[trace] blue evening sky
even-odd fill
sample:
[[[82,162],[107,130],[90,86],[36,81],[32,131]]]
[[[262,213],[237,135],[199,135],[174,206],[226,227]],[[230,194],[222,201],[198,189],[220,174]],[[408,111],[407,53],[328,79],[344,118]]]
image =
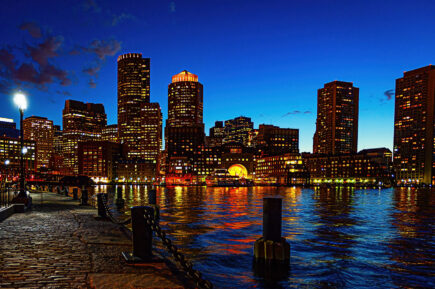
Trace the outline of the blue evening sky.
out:
[[[336,80],[351,81],[360,88],[359,131],[358,149],[381,147],[392,148],[393,136],[395,78],[401,77],[404,71],[435,63],[435,1],[299,1],[191,0],[105,1],[101,0],[27,1],[9,1],[0,11],[1,38],[0,43],[0,117],[18,118],[18,112],[11,101],[14,90],[21,89],[29,95],[29,107],[25,115],[45,116],[60,125],[65,99],[104,103],[109,124],[117,122],[116,58],[120,53],[139,52],[151,59],[151,101],[160,103],[165,119],[167,115],[167,87],[173,75],[185,69],[198,75],[204,86],[204,119],[207,133],[216,120],[224,120],[242,115],[252,117],[256,127],[262,123],[300,129],[300,151],[312,151],[312,139],[315,128],[317,91],[324,83]]]

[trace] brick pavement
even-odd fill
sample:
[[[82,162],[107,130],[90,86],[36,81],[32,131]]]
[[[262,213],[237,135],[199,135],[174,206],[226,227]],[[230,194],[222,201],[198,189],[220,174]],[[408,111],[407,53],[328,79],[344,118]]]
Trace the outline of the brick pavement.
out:
[[[118,225],[95,218],[96,209],[86,206],[79,206],[78,201],[74,201],[70,198],[50,193],[44,193],[42,207],[40,203],[40,194],[32,194],[34,206],[33,210],[22,214],[15,214],[0,223],[0,288],[184,288],[187,284],[182,282],[182,275],[171,269],[167,262],[162,261],[138,266],[128,266],[121,256],[121,251],[131,251],[131,241],[127,238]]]

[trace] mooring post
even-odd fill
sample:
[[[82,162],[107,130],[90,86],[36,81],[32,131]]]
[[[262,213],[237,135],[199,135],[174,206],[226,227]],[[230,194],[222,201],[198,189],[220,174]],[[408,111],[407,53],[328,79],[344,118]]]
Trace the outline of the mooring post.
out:
[[[124,207],[125,201],[123,200],[122,193],[122,187],[120,186],[117,187],[117,192],[116,205],[118,209],[122,209]]]
[[[153,217],[154,213],[154,208],[149,206],[136,206],[131,208],[132,229],[133,235],[133,252],[124,252],[122,253],[127,262],[132,263],[144,262],[152,260],[152,229],[150,225],[148,225],[144,216],[145,212],[149,212]]]
[[[64,186],[64,190],[65,196],[69,196],[69,190],[68,192],[69,188],[70,187]]]
[[[83,190],[82,188],[81,197],[81,205],[88,205],[88,191],[85,187]]]
[[[73,188],[73,200],[78,200],[78,188]]]
[[[157,204],[156,189],[153,188],[149,190],[148,197],[148,204],[154,208],[154,213],[153,215],[155,219],[156,223],[159,223],[160,215],[160,210],[158,205],[157,207]]]
[[[254,243],[254,256],[256,261],[264,261],[268,263],[287,263],[290,259],[290,246],[286,239],[281,236],[282,210],[282,199],[279,197],[265,197],[263,200],[263,236]]]
[[[107,218],[107,215],[104,204],[105,200],[105,197],[103,193],[99,193],[98,195],[97,193],[97,199],[98,211],[98,215],[103,218]]]

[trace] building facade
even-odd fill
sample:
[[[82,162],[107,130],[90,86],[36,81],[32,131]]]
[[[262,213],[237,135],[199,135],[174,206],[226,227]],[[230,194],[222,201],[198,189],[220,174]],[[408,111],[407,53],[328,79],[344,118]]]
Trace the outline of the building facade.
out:
[[[35,141],[36,143],[37,156],[36,163],[37,170],[43,168],[48,169],[50,159],[54,151],[54,130],[53,121],[49,120],[44,117],[32,116],[23,120],[23,129],[24,139],[29,140]]]
[[[16,130],[16,125],[13,119],[5,118],[0,117],[0,136],[5,137],[15,138],[19,138],[20,134],[19,130],[17,128]]]
[[[141,116],[142,120],[141,127],[141,136],[137,141],[139,142],[140,156],[141,159],[154,161],[159,159],[159,155],[162,147],[162,115],[160,107],[158,103],[143,103],[141,109]]]
[[[225,122],[225,134],[224,143],[232,143],[236,142],[241,144],[245,146],[249,146],[249,141],[250,133],[253,129],[254,124],[249,117],[240,116],[233,119],[227,120]]]
[[[91,178],[98,183],[106,183],[116,179],[116,167],[117,163],[122,157],[124,152],[121,144],[119,144],[107,141],[87,141],[85,142],[80,142],[78,146],[78,165],[79,175],[84,175]]]
[[[392,168],[392,154],[390,150],[385,148],[371,149],[361,151],[355,154],[327,155],[310,154],[306,153],[302,154],[304,164],[309,174],[311,184],[337,184],[360,185],[367,185],[392,184],[393,175]]]
[[[316,131],[313,140],[313,152],[316,154],[338,154],[357,153],[358,129],[358,116],[359,88],[353,86],[352,82],[334,81],[324,85],[324,87],[318,90],[317,116],[316,125]]]
[[[80,142],[94,140],[100,140],[101,138],[102,129],[107,125],[107,118],[103,104],[84,103],[79,101],[70,100],[66,100],[64,109],[63,110],[63,121],[62,144],[62,153],[64,160],[64,168],[73,174],[78,174],[78,143]]]
[[[261,157],[256,160],[255,176],[254,179],[256,185],[304,185],[308,183],[309,177],[302,160],[302,156],[298,153],[286,153],[286,154],[270,156]]]
[[[192,173],[194,158],[194,151],[203,145],[205,141],[203,118],[203,85],[198,80],[198,76],[187,71],[184,71],[172,77],[172,82],[168,87],[168,117],[165,128],[165,140],[167,155],[166,159],[167,163],[166,167],[167,173],[174,174],[181,174]]]
[[[435,90],[435,65],[431,65],[403,73],[403,77],[396,80],[395,101],[394,140],[394,168],[398,185],[417,184],[435,185],[435,123],[434,118],[435,110],[434,106]]]
[[[141,158],[140,144],[138,140],[142,135],[142,123],[141,110],[143,103],[150,103],[150,59],[142,57],[141,53],[127,53],[129,54],[120,55],[117,60],[118,68],[118,132],[119,142],[128,146],[128,158]]]
[[[262,155],[267,156],[280,155],[290,153],[299,153],[299,129],[283,128],[271,125],[261,124],[258,130],[258,134],[256,137],[256,144],[257,148],[261,151]]]
[[[7,176],[7,180],[13,180],[17,181],[19,176],[20,170],[20,164],[21,146],[20,139],[16,138],[0,136],[0,163],[2,179]],[[26,177],[27,179],[30,174],[34,174],[36,170],[36,145],[35,141],[28,140],[24,140],[24,147],[27,149],[24,155],[24,166]]]
[[[113,125],[108,125],[103,128],[102,131],[101,140],[104,141],[108,141],[116,143],[118,143],[118,125],[116,124],[111,124]]]

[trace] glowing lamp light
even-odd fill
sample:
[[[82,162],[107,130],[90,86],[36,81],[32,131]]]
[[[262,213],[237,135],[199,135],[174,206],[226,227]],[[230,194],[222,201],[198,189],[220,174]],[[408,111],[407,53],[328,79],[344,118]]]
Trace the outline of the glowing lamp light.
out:
[[[10,164],[10,160],[6,159],[8,160],[5,160],[4,164],[6,165],[6,166]]]
[[[27,101],[26,97],[23,93],[19,92],[14,95],[14,102],[18,107],[21,110],[25,110],[27,107]]]
[[[22,152],[22,154],[26,154],[28,151],[27,147],[23,147]]]

